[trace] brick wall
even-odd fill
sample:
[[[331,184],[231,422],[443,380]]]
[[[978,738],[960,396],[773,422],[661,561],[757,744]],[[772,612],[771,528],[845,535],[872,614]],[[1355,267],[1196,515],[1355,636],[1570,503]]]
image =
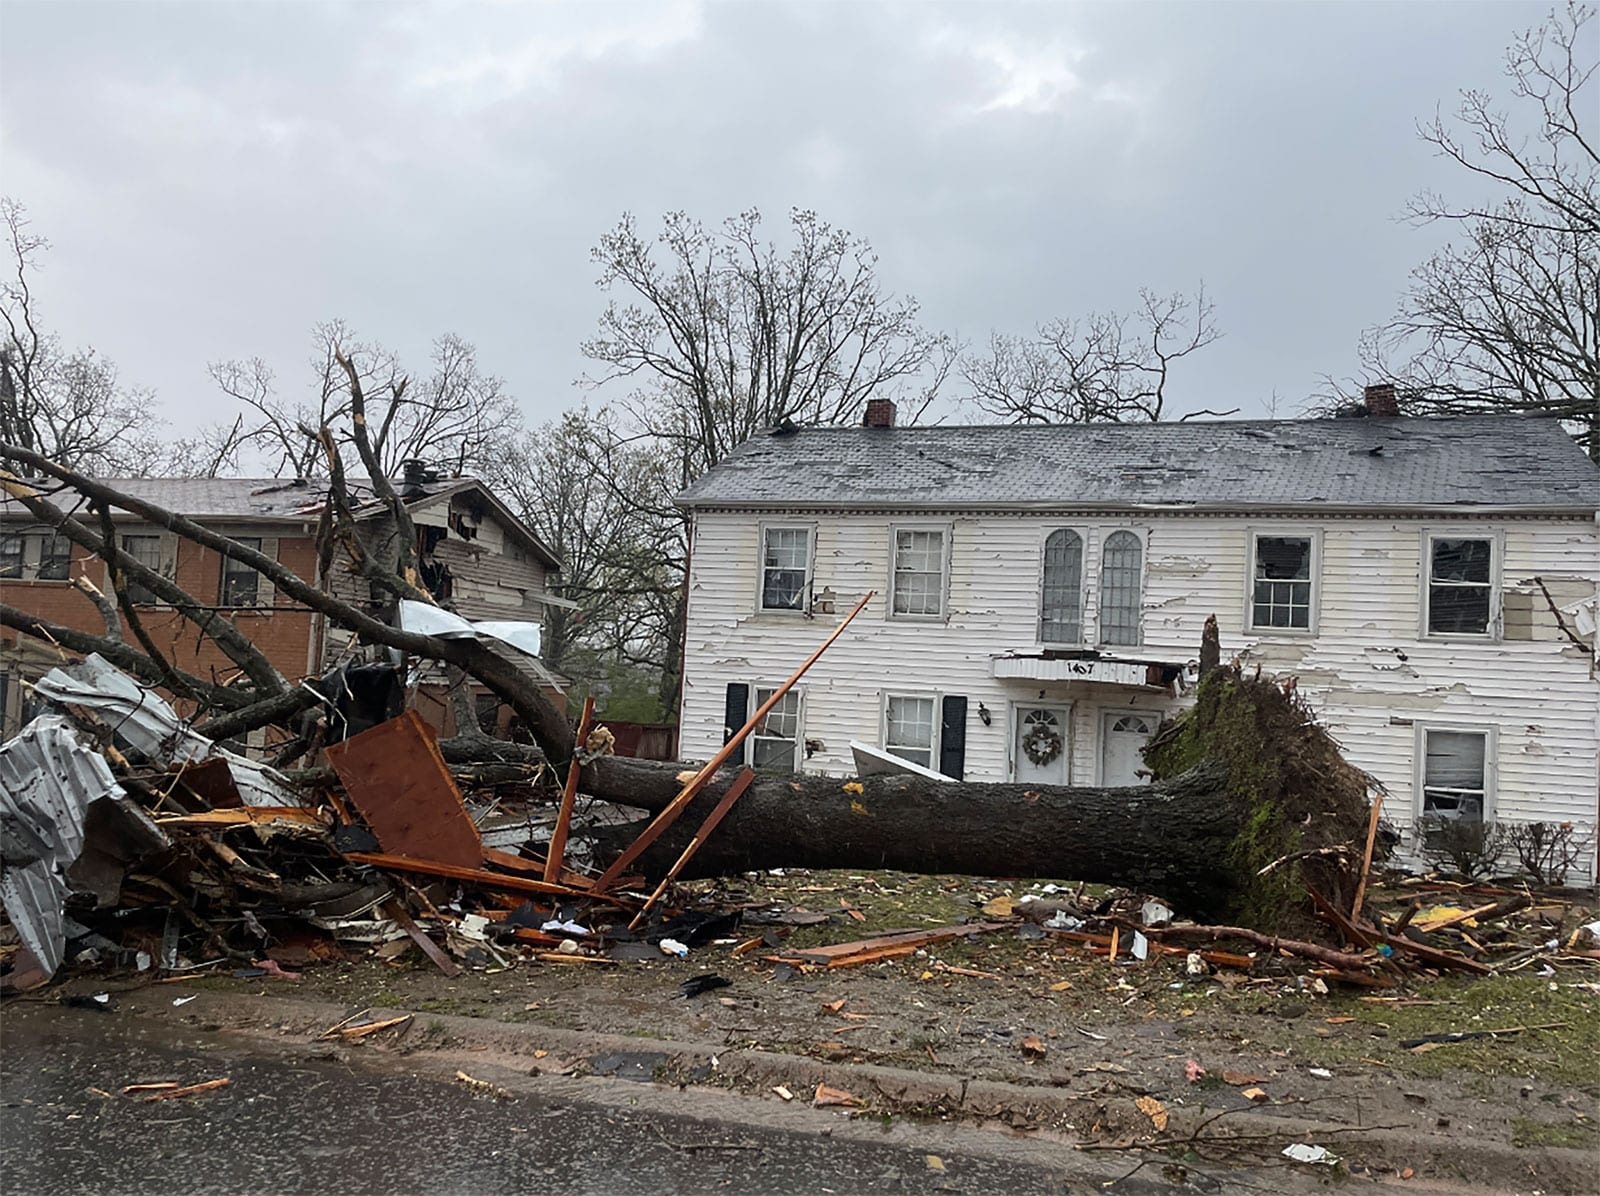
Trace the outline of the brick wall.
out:
[[[274,606],[225,612],[287,679],[298,679],[316,666],[311,651],[319,617],[273,593]],[[220,683],[236,675],[238,669],[214,644],[174,611],[160,606],[139,607],[143,625],[177,668]],[[0,580],[3,602],[48,620],[94,634],[104,634],[104,625],[92,603],[68,581],[6,580]],[[216,552],[180,538],[175,541],[175,582],[202,603],[221,604],[222,557]],[[33,677],[62,659],[50,646],[0,627],[0,669],[14,677]],[[315,577],[315,542],[300,529],[281,528],[275,544],[278,561],[303,578]],[[71,576],[84,576],[105,590],[104,564],[73,546]],[[0,719],[9,724],[16,711],[0,710]],[[119,526],[119,531],[139,532],[139,527]],[[19,704],[15,692],[7,706]]]

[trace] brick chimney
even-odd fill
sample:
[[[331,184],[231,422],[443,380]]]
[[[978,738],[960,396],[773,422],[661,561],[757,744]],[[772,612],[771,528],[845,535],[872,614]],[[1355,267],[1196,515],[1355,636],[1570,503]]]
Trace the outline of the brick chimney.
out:
[[[1396,388],[1391,382],[1365,386],[1364,391],[1364,399],[1368,415],[1372,417],[1396,417],[1400,415],[1397,397]]]
[[[896,405],[891,399],[869,399],[866,405],[862,426],[870,428],[891,428],[895,427]]]

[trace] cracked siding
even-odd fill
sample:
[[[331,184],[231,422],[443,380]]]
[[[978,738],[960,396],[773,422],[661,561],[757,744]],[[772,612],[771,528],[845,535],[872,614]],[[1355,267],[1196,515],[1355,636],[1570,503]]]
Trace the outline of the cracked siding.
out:
[[[1144,656],[1193,660],[1206,615],[1217,614],[1225,659],[1237,655],[1270,671],[1292,672],[1352,761],[1384,781],[1395,818],[1413,811],[1417,723],[1449,722],[1496,727],[1498,739],[1495,815],[1502,818],[1596,821],[1600,690],[1586,659],[1559,634],[1541,596],[1517,616],[1523,620],[1503,642],[1429,641],[1420,638],[1423,532],[1453,529],[1500,536],[1503,599],[1524,592],[1531,577],[1543,575],[1563,601],[1592,592],[1600,567],[1600,544],[1593,521],[1147,517],[1135,519],[984,515],[899,518],[875,515],[806,516],[816,527],[815,591],[832,587],[840,615],[868,588],[879,595],[804,680],[805,736],[825,741],[808,768],[849,773],[848,739],[880,742],[881,692],[891,690],[963,694],[969,699],[966,777],[994,781],[1008,775],[1008,702],[1039,700],[1039,685],[991,678],[991,656],[1035,644],[1041,550],[1048,531],[1067,525],[1085,534],[1086,625],[1093,634],[1101,544],[1110,531],[1127,528],[1145,535]],[[696,515],[681,747],[688,758],[707,758],[720,746],[724,687],[729,681],[779,682],[829,631],[838,617],[757,613],[758,516],[705,511]],[[1320,532],[1322,538],[1317,635],[1245,631],[1249,533],[1261,529]],[[939,624],[886,618],[891,524],[920,522],[949,526],[952,533],[948,620]],[[1072,702],[1069,780],[1094,784],[1100,713],[1113,708],[1160,710],[1174,704],[1157,691],[1077,682],[1044,686],[1045,700]],[[993,711],[991,727],[976,718],[980,701]]]

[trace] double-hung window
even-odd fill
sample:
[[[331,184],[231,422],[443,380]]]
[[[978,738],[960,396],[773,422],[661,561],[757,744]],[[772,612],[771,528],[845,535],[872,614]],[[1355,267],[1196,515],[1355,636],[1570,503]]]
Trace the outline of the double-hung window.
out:
[[[1486,809],[1489,783],[1489,736],[1486,732],[1424,728],[1422,732],[1423,765],[1421,811],[1424,821],[1460,820],[1483,821]]]
[[[791,688],[759,723],[749,738],[749,762],[752,768],[764,772],[797,773],[802,757],[800,750],[801,722],[801,692]],[[751,692],[757,710],[770,699],[776,687],[755,687]]]
[[[128,534],[121,537],[121,550],[136,562],[157,573],[163,573],[163,537],[158,534]],[[126,583],[126,593],[130,601],[137,604],[155,604],[158,600],[157,596],[143,584],[130,579]]]
[[[760,609],[778,611],[803,611],[806,606],[812,538],[810,527],[787,525],[770,525],[762,527],[762,559]]]
[[[1069,529],[1056,529],[1049,534],[1044,544],[1039,632],[1041,644],[1080,644],[1083,639],[1083,539],[1077,532]]]
[[[1492,634],[1493,616],[1495,544],[1491,538],[1448,535],[1430,535],[1427,540],[1426,631],[1431,635],[1488,637]]]
[[[891,611],[894,616],[917,617],[942,617],[945,611],[947,556],[947,532],[941,528],[900,527],[893,529],[893,563],[891,581]]]
[[[48,581],[64,581],[70,578],[70,542],[56,533],[21,533],[0,535],[0,579]]]
[[[927,768],[935,768],[937,741],[937,704],[934,696],[890,695],[886,698],[884,748],[890,753]]]
[[[1286,629],[1293,630],[1310,630],[1312,626],[1316,545],[1311,535],[1274,535],[1258,534],[1253,537],[1250,627],[1256,630]]]
[[[259,604],[261,591],[261,577],[257,570],[230,557],[223,557],[221,583],[220,604],[225,607],[251,607]],[[262,540],[258,537],[235,537],[236,542],[245,547],[261,552]]]
[[[1139,645],[1141,638],[1142,565],[1142,541],[1136,533],[1124,530],[1114,532],[1105,538],[1102,548],[1100,587],[1100,615],[1099,642],[1106,645]]]

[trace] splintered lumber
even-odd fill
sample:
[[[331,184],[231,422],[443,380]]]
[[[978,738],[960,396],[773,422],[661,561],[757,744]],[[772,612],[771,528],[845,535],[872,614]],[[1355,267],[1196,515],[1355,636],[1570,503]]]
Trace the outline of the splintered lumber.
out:
[[[596,894],[608,891],[628,867],[675,822],[677,818],[710,779],[742,746],[745,739],[760,725],[770,712],[865,607],[876,592],[868,591],[825,640],[769,697],[750,718],[706,764],[690,778],[677,795],[652,821],[630,846],[623,851],[593,887]]]
[[[385,911],[439,969],[447,977],[458,977],[461,973],[461,968],[419,928],[399,900],[386,903]]]
[[[563,865],[570,824],[582,767],[577,753],[583,749],[592,724],[594,712],[594,699],[592,695],[586,695],[576,734],[574,753],[570,763],[557,818],[549,845],[543,879],[549,882],[557,882]]]
[[[1351,915],[1352,921],[1360,918],[1374,851],[1383,798],[1383,790],[1377,787],[1373,794],[1365,847],[1358,881],[1352,905]]]
[[[185,1097],[226,1087],[231,1083],[230,1077],[221,1077],[212,1080],[184,1087],[175,1087],[150,1093],[144,1097],[145,1102],[150,1102]]]
[[[707,816],[693,838],[630,923],[630,929],[636,929],[667,888],[739,799],[754,779],[754,771],[746,767]]]
[[[585,890],[477,868],[462,867],[434,860],[382,853],[347,853],[342,857],[353,863],[389,870],[432,875],[503,891],[580,897],[589,895]]]
[[[444,760],[433,731],[413,709],[326,749],[328,759],[345,787],[345,792],[388,855],[417,857],[470,868],[482,863],[483,843],[463,804],[461,794]]]
[[[1007,928],[1011,923],[979,922],[970,924],[892,932],[871,938],[801,950],[788,951],[771,958],[781,962],[821,965],[832,967],[908,954],[919,947],[952,939],[986,933]]]
[[[290,823],[320,830],[327,829],[327,817],[320,809],[305,807],[241,807],[234,809],[220,809],[191,814],[156,817],[156,823],[163,828],[228,828],[237,826],[279,822]]]
[[[1532,903],[1526,894],[1517,894],[1509,898],[1459,913],[1443,920],[1419,925],[1418,929],[1429,934],[1452,928],[1477,919],[1492,920],[1519,911]]]

